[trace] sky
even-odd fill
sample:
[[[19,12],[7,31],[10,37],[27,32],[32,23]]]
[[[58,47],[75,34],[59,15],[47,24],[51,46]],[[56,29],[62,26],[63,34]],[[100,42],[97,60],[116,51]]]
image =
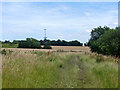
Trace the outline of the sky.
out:
[[[88,41],[90,37],[90,33],[92,29],[97,27],[100,26],[108,26],[112,28],[116,28],[114,27],[118,26],[118,3],[116,2],[18,2],[3,2],[2,5],[2,40],[11,40],[9,41],[16,40],[23,40],[29,37],[35,38],[39,40],[43,40],[44,34],[44,30],[42,29],[47,29],[47,38],[51,40],[57,40],[59,39],[69,41],[73,40],[77,40],[81,42],[86,42]]]
[[[2,2],[119,2],[119,0],[2,0]]]

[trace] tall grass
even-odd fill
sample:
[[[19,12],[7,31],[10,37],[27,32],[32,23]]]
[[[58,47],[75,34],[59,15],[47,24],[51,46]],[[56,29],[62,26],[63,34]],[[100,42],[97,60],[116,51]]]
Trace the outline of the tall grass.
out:
[[[86,67],[87,68],[86,73],[86,83],[84,87],[91,88],[117,88],[118,86],[118,64],[114,62],[113,62],[114,60],[114,58],[112,58],[113,60],[112,62],[111,60],[112,59],[108,57],[107,61],[105,57],[104,59],[101,55],[96,56],[96,58],[91,58],[90,60],[90,58],[83,55],[84,58],[86,58],[86,62],[85,60],[84,64]],[[101,61],[96,61],[99,59]]]
[[[4,55],[3,53],[3,61],[2,65],[3,73],[2,77],[3,81],[2,84],[3,88],[99,88],[116,88],[118,85],[118,72],[117,63],[108,60],[100,62],[101,63],[96,62],[96,56],[88,54],[69,52],[57,52],[48,54],[45,52],[34,51],[25,53],[25,51],[15,51],[10,54],[8,52],[7,55]]]

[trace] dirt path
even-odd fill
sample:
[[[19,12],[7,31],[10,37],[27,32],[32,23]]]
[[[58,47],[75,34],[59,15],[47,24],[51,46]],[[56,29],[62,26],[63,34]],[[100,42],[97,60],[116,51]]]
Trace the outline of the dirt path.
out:
[[[78,65],[79,69],[78,73],[80,78],[81,86],[81,88],[83,88],[85,83],[85,68],[84,63],[82,58],[79,57],[81,56],[76,56],[76,65]]]
[[[64,67],[64,68],[61,69],[61,75],[60,80],[61,78],[61,83],[60,83],[62,87],[73,88],[83,88],[85,83],[85,69],[84,64],[81,58],[79,57],[81,56],[73,56],[68,60],[67,61]]]

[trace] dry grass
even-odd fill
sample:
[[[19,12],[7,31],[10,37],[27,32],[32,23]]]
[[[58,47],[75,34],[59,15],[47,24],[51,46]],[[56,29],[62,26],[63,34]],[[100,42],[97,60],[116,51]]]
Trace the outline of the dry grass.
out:
[[[17,48],[1,48],[3,49],[17,51],[24,51],[22,52],[27,51],[45,51],[43,52],[54,51],[61,50],[66,51],[70,51],[83,52],[90,52],[90,48],[89,47],[77,46],[52,46],[52,49],[31,49]]]
[[[88,47],[69,47],[53,46],[53,48],[48,56],[47,52],[50,50],[36,49],[29,49],[11,48],[7,48],[6,47],[7,55],[3,55],[2,61],[3,77],[3,85],[2,83],[3,88],[52,88],[79,88],[116,88],[118,85],[118,70],[117,63],[113,62],[114,58],[110,56],[101,56],[102,62],[98,63],[96,61],[98,54],[90,52]],[[52,51],[53,51],[57,50],[63,50],[65,51],[78,50],[81,52],[57,52],[53,53]],[[14,51],[11,53],[9,53],[9,49],[10,50]]]
[[[89,47],[77,46],[52,46],[53,50],[58,50],[71,51],[75,51],[88,52],[90,51],[90,48]]]

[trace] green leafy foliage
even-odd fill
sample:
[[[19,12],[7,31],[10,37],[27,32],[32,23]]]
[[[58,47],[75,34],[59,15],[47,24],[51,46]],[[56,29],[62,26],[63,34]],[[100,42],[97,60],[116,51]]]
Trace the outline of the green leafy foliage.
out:
[[[41,45],[44,45],[43,49],[51,49],[51,46],[83,46],[83,43],[81,43],[78,41],[77,40],[71,41],[68,42],[68,41],[58,39],[57,41],[53,40],[49,40],[47,39],[38,41],[37,39],[31,38],[26,38],[26,40],[13,40],[13,42],[7,41],[9,40],[1,41],[2,45],[2,48],[28,48],[41,49]]]
[[[118,27],[114,29],[110,29],[106,27],[100,28],[102,27],[97,27],[99,28],[95,28],[91,33],[91,37],[88,43],[88,44],[90,47],[92,52],[96,52],[101,54],[108,55],[120,56],[120,51],[119,53],[120,49],[120,28]],[[92,33],[97,33],[95,35]]]
[[[112,30],[114,29],[110,30],[106,32],[105,33],[105,34],[101,36],[97,42],[98,46],[98,53],[102,53],[106,55],[109,55],[120,56],[120,31],[118,30]]]
[[[18,46],[18,44],[5,43],[2,43],[2,48],[17,48]]]
[[[110,28],[106,26],[103,27],[103,29],[100,25],[98,28],[94,28],[91,33],[91,37],[88,43],[88,46],[90,46],[92,52],[96,52],[98,49],[97,41],[100,37],[101,36],[105,33],[105,31],[111,30],[110,29]]]
[[[20,42],[18,46],[18,48],[33,48],[40,49],[41,47],[40,42],[37,40],[33,38],[28,38],[25,40]]]
[[[57,41],[53,40],[52,41],[48,40],[40,40],[41,45],[45,45],[45,42],[47,42],[47,44],[54,46],[82,46],[83,44],[76,40],[67,42],[68,41],[58,39]]]

